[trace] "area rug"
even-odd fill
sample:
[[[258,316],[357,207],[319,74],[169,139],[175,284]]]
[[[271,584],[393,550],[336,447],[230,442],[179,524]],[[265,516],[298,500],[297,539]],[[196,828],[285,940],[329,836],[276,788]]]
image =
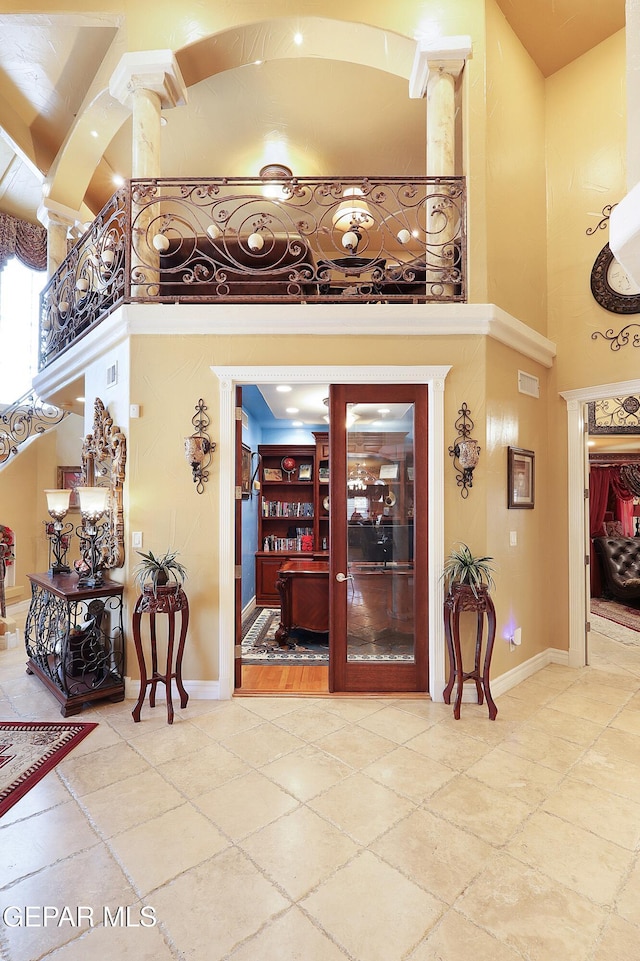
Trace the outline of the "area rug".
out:
[[[306,664],[329,664],[329,650],[328,635],[302,631],[293,631],[289,637],[287,647],[280,647],[274,637],[280,622],[280,608],[260,608],[243,625],[242,654],[242,664],[276,664],[289,665],[297,663]]]
[[[98,725],[93,723],[0,722],[0,817],[4,814],[37,783],[85,737]]]
[[[599,616],[640,633],[640,605],[636,606],[628,605],[618,601],[606,600],[603,598],[591,598],[591,612]]]

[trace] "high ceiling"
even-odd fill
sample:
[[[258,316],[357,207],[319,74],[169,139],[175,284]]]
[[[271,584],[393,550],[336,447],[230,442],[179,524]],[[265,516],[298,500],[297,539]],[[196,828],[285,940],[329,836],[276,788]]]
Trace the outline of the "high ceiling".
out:
[[[283,143],[289,144],[289,163],[299,175],[368,173],[375,157],[375,173],[424,173],[425,112],[423,102],[407,98],[407,79],[371,65],[358,65],[292,51],[282,58],[234,66],[231,54],[218,73],[192,84],[184,52],[177,53],[189,86],[189,105],[167,113],[167,126],[163,128],[162,163],[164,176],[255,175],[264,161],[285,159],[277,154]],[[116,15],[86,14],[0,14],[0,175],[0,211],[36,221],[45,177],[55,170],[65,141],[89,113],[120,57],[126,27]],[[624,27],[624,0],[497,0],[504,14],[545,77]],[[113,191],[112,174],[131,175],[130,125],[116,123],[107,141],[80,157],[88,169],[95,170],[85,198],[95,213]],[[385,33],[385,55],[406,55],[410,41]],[[265,39],[256,32],[257,57]]]

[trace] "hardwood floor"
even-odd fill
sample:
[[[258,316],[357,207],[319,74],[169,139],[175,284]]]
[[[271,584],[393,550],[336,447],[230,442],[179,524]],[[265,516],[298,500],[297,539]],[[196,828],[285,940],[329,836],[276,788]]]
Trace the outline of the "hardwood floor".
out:
[[[328,666],[308,665],[243,665],[242,672],[242,687],[236,690],[235,695],[240,696],[254,694],[275,694],[294,693],[298,695],[308,695],[328,694]]]

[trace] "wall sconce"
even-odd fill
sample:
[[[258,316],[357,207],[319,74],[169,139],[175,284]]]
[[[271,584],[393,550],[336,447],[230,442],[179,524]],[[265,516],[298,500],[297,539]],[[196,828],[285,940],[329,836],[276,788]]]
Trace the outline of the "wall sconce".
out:
[[[63,520],[68,512],[71,490],[45,490],[48,511],[54,523],[45,522],[47,535],[49,539],[49,575],[54,575],[66,573],[70,573],[70,568],[66,562],[66,556],[73,531],[73,523],[63,524]]]
[[[196,406],[196,412],[191,421],[196,431],[190,436],[185,439],[185,456],[192,469],[193,480],[196,485],[196,489],[199,494],[204,493],[204,485],[209,479],[208,469],[211,463],[212,455],[216,448],[216,444],[211,441],[206,429],[210,425],[210,420],[206,413],[207,408],[201,397]]]
[[[103,560],[102,541],[106,537],[109,526],[107,522],[100,524],[100,520],[107,511],[110,491],[109,487],[77,487],[83,524],[76,531],[80,540],[81,561],[75,564],[79,576],[78,587],[97,587],[103,583]]]
[[[475,425],[471,419],[469,409],[464,402],[458,412],[459,416],[454,425],[458,433],[458,437],[454,443],[449,449],[449,454],[453,459],[454,468],[457,472],[456,477],[457,483],[461,490],[461,496],[467,499],[469,490],[472,486],[473,478],[473,472],[478,463],[481,448],[476,440],[469,436]]]

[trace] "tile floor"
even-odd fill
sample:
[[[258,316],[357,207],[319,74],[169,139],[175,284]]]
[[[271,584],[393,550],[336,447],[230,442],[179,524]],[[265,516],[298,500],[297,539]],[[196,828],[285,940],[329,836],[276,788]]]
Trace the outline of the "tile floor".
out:
[[[484,708],[464,703],[461,721],[454,721],[449,707],[423,700],[270,697],[191,703],[169,728],[163,707],[144,707],[141,724],[131,722],[132,701],[88,710],[81,717],[100,721],[98,728],[0,820],[0,953],[5,961],[86,961],[133,958],[137,961],[303,961],[601,961],[640,960],[640,634],[626,633],[614,639],[592,633],[592,666],[581,671],[551,665],[498,699],[498,719],[490,723]],[[60,719],[58,705],[24,669],[24,653],[19,649],[0,652],[0,718]],[[44,907],[70,910],[63,924],[40,924]],[[30,907],[29,926],[12,926]],[[115,923],[104,923],[106,905]]]

